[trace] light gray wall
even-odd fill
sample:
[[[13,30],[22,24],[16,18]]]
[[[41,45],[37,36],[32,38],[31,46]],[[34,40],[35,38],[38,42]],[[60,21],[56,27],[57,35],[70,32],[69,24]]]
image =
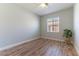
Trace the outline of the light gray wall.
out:
[[[75,4],[74,9],[74,45],[79,55],[79,4]]]
[[[36,15],[32,13],[27,11],[28,10],[24,10],[24,9],[19,7],[15,4],[0,4],[0,48],[6,47],[6,46],[18,43],[19,42],[24,41],[29,39],[33,39],[39,36],[40,34],[40,29],[39,31],[40,24],[39,26],[40,22],[39,18],[40,20],[39,16]]]
[[[72,30],[73,32],[73,7],[66,9],[53,13],[43,16],[41,16],[41,36],[44,37],[50,38],[54,38],[58,40],[63,40],[62,34],[63,36],[63,30],[67,28],[68,29]],[[60,22],[59,25],[59,33],[55,33],[47,32],[47,25],[46,27],[47,23],[47,18],[52,17],[57,17],[55,16],[59,16],[60,20],[58,21]]]

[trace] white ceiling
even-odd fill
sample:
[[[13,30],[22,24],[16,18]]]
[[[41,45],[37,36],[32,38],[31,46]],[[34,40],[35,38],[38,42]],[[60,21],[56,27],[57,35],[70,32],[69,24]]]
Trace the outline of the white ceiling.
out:
[[[48,8],[41,8],[39,7],[40,3],[19,3],[18,5],[26,9],[27,10],[32,11],[30,12],[37,13],[35,14],[42,16],[40,15],[45,15],[51,13],[52,11],[52,13],[60,10],[68,8],[73,6],[73,4],[71,3],[48,3]]]

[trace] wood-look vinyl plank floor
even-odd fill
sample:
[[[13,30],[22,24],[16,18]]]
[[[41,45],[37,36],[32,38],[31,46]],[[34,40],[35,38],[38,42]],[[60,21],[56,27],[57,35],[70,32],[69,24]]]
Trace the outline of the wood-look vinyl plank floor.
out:
[[[26,43],[23,44],[12,48],[4,51],[0,51],[0,55],[3,56],[77,56],[77,53],[75,49],[72,45],[68,45],[63,42],[61,42],[53,40],[43,39],[42,38],[40,39],[34,40],[30,42]]]

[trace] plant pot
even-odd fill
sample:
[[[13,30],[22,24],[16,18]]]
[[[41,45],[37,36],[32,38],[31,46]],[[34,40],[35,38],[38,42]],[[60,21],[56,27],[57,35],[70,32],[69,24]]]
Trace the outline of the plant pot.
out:
[[[71,45],[72,44],[70,38],[65,38],[65,42],[66,44]]]

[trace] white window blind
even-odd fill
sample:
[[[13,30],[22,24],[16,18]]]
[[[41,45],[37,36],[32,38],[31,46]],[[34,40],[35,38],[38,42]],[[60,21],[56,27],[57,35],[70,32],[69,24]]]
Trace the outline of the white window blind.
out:
[[[52,18],[48,18],[47,21],[47,32],[59,32],[59,17],[54,17]]]

